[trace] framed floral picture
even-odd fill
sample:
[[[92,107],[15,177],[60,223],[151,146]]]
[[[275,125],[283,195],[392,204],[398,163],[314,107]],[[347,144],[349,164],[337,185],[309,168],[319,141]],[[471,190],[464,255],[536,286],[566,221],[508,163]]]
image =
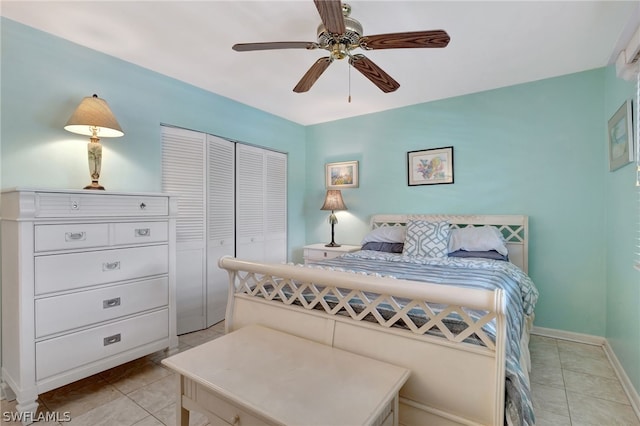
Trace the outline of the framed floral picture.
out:
[[[408,186],[440,184],[454,184],[453,151],[453,146],[415,151],[407,152],[408,166]]]
[[[608,121],[608,141],[609,163],[609,170],[613,171],[633,161],[634,157],[633,142],[632,109],[632,102],[628,99]]]
[[[358,187],[358,161],[347,161],[349,162],[329,163],[325,164],[325,171],[326,187],[329,189],[335,189],[354,188]]]

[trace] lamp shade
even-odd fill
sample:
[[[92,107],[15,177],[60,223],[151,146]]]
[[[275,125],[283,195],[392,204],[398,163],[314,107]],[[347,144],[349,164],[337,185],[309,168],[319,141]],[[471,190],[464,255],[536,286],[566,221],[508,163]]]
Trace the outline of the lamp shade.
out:
[[[95,94],[91,97],[85,97],[81,102],[67,122],[64,129],[70,132],[90,136],[94,136],[94,128],[97,129],[97,134],[101,137],[122,137],[124,134],[119,124],[105,100],[100,98]]]
[[[326,197],[323,205],[320,210],[329,210],[333,211],[338,210],[348,210],[344,203],[341,192],[340,190],[327,190]]]

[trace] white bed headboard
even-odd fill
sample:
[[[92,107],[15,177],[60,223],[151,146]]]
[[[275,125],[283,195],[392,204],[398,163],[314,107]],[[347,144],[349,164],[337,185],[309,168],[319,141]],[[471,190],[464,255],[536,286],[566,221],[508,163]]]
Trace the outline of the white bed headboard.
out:
[[[528,216],[522,215],[459,215],[431,214],[380,214],[372,216],[370,224],[372,229],[385,226],[399,226],[406,225],[408,220],[417,220],[440,221],[447,220],[454,227],[492,225],[496,227],[500,230],[506,241],[506,245],[509,252],[509,260],[514,264],[521,268],[525,273],[528,273]]]

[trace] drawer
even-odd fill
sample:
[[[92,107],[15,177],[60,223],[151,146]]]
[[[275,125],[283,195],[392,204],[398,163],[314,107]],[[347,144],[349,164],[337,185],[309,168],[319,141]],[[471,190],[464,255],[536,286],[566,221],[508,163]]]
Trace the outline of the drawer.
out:
[[[345,253],[341,252],[317,249],[305,249],[304,257],[308,260],[317,260],[332,259]]]
[[[35,300],[36,338],[102,322],[168,305],[168,277],[162,277],[153,279],[86,291],[39,299]]]
[[[167,241],[169,232],[167,222],[128,222],[124,223],[114,223],[114,239],[113,243],[116,245],[131,244],[135,244]]]
[[[137,195],[120,195],[105,193],[53,193],[39,192],[36,196],[35,216],[40,218],[47,217],[103,217],[126,216],[167,216],[169,211],[169,196]]]
[[[233,404],[218,396],[211,390],[200,384],[196,384],[195,401],[198,405],[204,407],[225,423],[216,422],[219,424],[242,425],[254,425],[259,426],[272,424],[260,419],[254,415],[247,412]],[[184,380],[190,381],[191,380],[182,378]]]
[[[35,347],[36,355],[36,380],[40,380],[117,354],[137,347],[163,339],[168,339],[168,310],[164,309],[113,323],[78,332],[36,343]]]
[[[36,295],[91,286],[164,274],[168,273],[168,245],[163,245],[154,246],[94,251],[40,256],[35,258],[35,291]]]
[[[108,245],[109,231],[109,224],[72,224],[50,225],[38,225],[34,226],[35,252],[45,251],[97,247]]]

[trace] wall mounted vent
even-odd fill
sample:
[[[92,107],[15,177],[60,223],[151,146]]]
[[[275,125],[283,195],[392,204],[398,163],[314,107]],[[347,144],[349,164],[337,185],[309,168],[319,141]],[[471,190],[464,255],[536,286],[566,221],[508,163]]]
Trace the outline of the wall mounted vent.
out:
[[[632,80],[639,71],[640,73],[640,27],[638,27],[629,41],[625,49],[620,52],[616,61],[616,70],[618,77],[628,80]]]

